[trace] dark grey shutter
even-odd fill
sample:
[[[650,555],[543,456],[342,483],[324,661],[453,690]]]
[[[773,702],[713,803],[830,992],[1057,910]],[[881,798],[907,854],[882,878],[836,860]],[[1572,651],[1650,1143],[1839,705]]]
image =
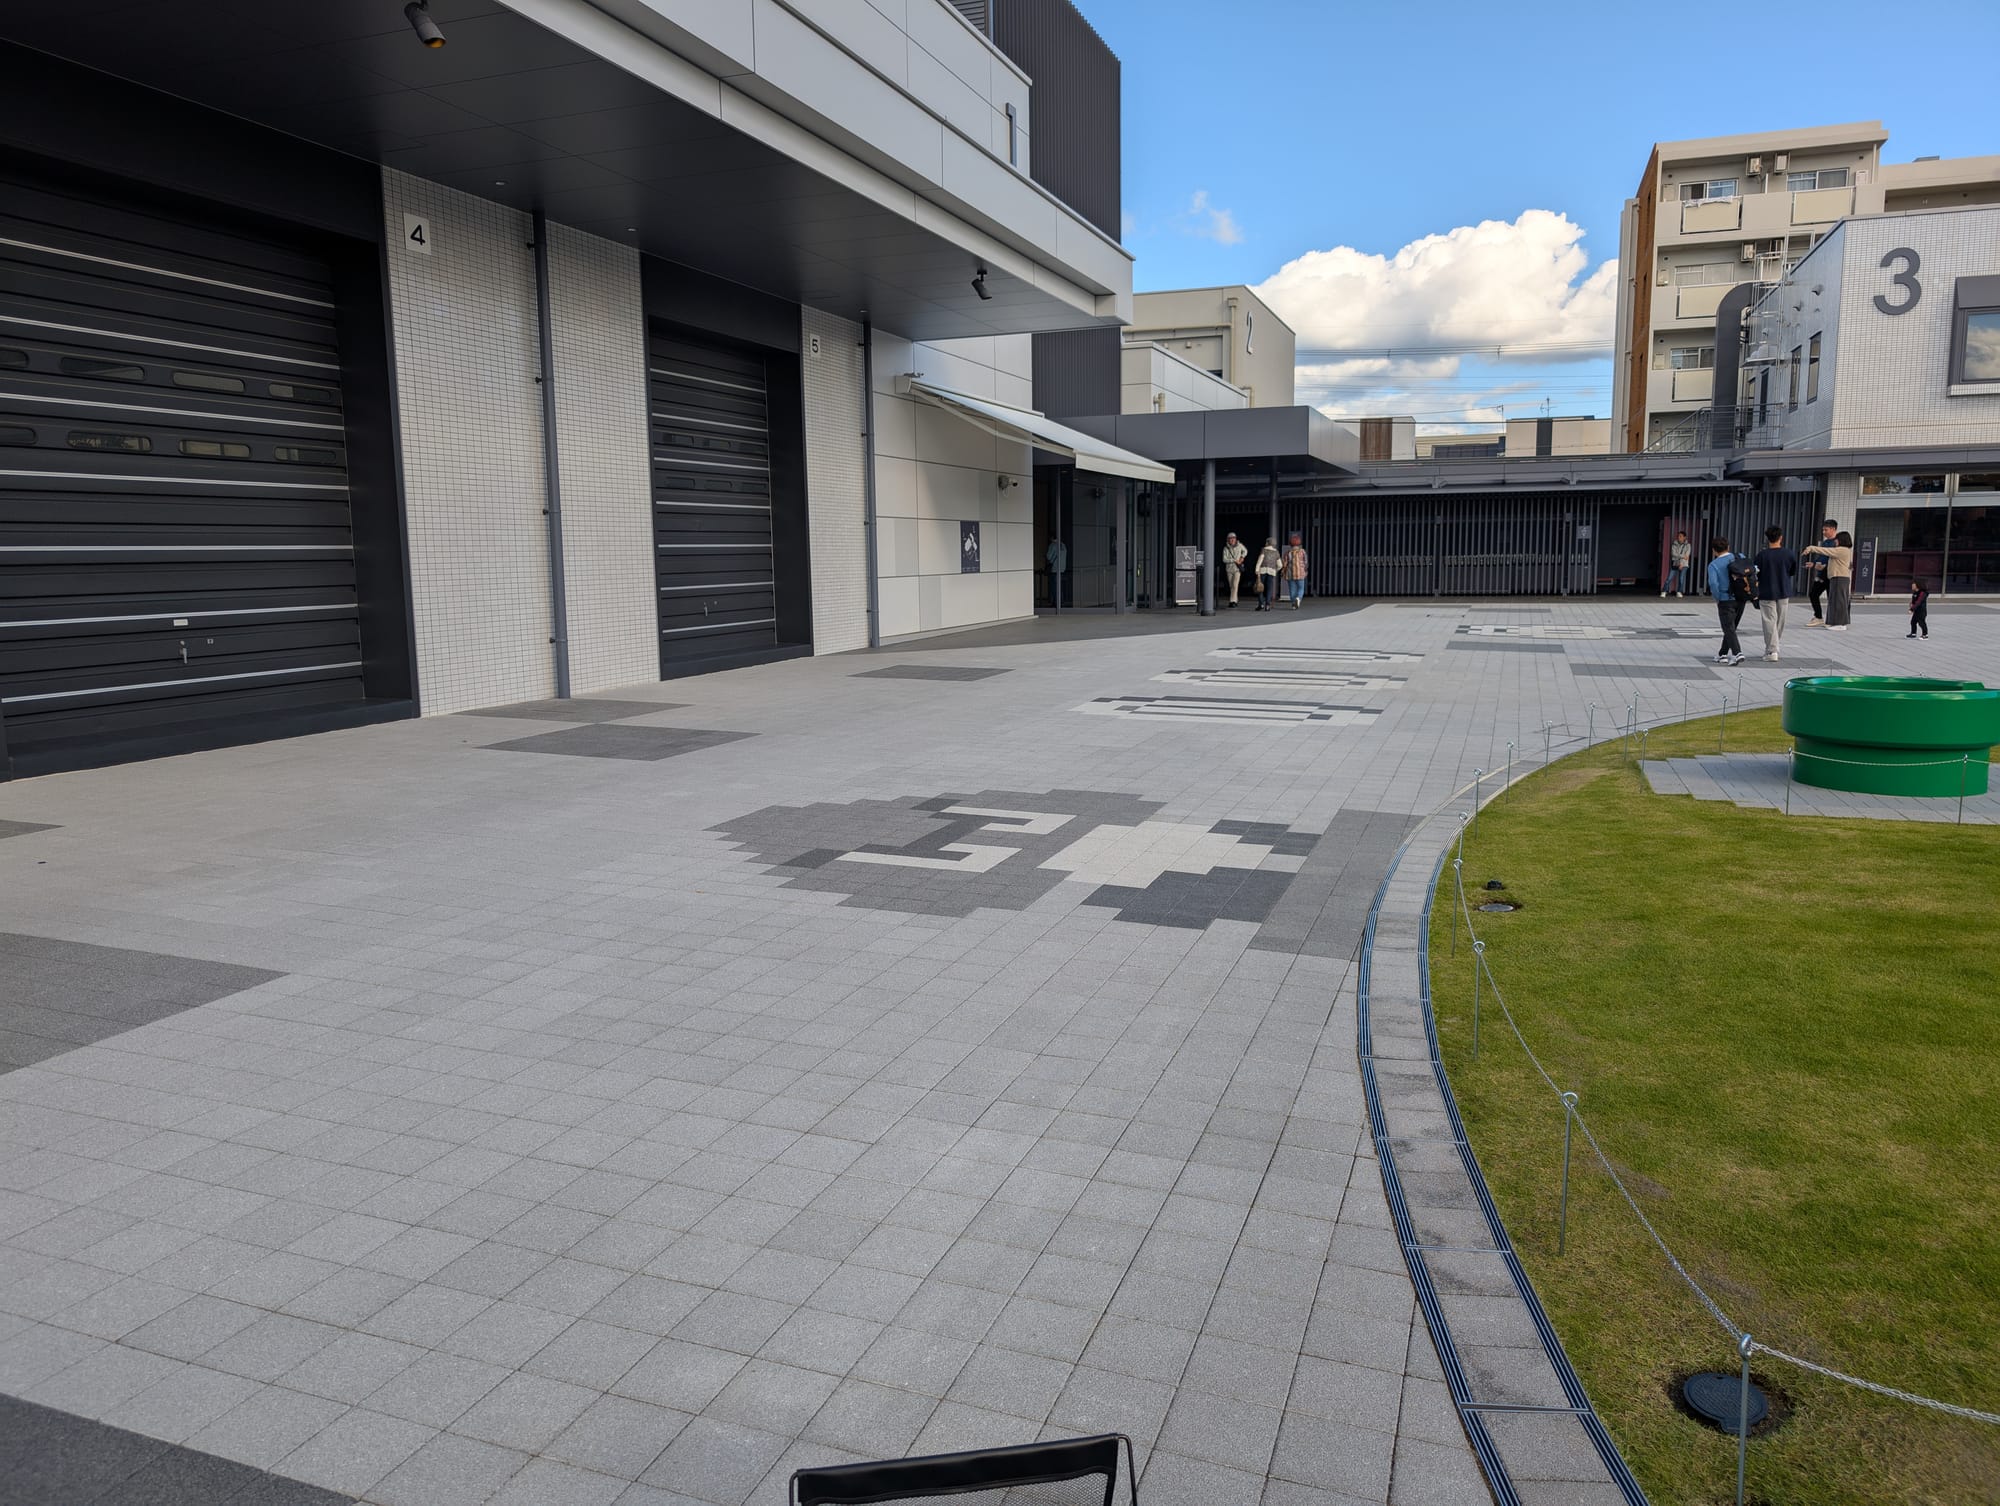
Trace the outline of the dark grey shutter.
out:
[[[688,661],[771,648],[776,642],[767,369],[762,354],[715,343],[662,327],[654,330],[649,343],[650,431],[662,673],[669,674]]]
[[[363,677],[332,272],[310,249],[167,211],[125,205],[24,177],[0,176],[0,699],[11,744],[94,738],[362,700]]]

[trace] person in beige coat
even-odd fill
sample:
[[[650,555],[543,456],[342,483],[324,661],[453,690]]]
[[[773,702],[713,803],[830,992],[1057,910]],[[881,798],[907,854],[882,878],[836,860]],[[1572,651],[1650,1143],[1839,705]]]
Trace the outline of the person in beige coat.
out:
[[[1247,549],[1239,540],[1235,532],[1229,532],[1220,553],[1228,588],[1228,605],[1232,610],[1239,605],[1239,588],[1244,565],[1248,555]]]
[[[1827,631],[1847,631],[1851,620],[1853,540],[1850,534],[1844,530],[1837,532],[1831,544],[1809,545],[1802,553],[1807,557],[1825,560],[1827,575],[1827,593],[1825,623]]]

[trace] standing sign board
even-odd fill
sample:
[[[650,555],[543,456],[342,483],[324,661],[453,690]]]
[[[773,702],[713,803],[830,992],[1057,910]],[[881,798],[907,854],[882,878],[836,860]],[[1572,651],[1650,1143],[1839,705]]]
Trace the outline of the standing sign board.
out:
[[[1174,599],[1176,606],[1198,606],[1198,587],[1200,571],[1202,567],[1202,550],[1196,545],[1178,545],[1175,549],[1175,568]]]
[[[961,521],[961,573],[980,573],[980,523],[976,521]]]
[[[1872,595],[1876,570],[1877,541],[1873,536],[1857,541],[1852,568],[1853,575],[1852,594],[1858,598]]]

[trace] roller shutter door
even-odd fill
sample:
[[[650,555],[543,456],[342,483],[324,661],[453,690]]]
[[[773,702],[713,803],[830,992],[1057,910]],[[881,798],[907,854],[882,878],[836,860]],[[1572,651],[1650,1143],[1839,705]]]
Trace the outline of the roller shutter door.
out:
[[[104,738],[360,700],[364,691],[331,272],[310,250],[156,210],[73,195],[50,184],[0,175],[0,712],[15,750],[46,740]]]
[[[754,351],[715,344],[666,329],[655,329],[648,346],[652,473],[662,674],[670,675],[693,660],[770,649],[776,642],[768,392],[765,360]]]

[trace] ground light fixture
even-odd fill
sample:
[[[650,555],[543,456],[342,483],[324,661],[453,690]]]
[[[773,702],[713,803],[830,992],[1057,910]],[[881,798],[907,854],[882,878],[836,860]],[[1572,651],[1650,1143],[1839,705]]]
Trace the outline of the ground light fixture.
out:
[[[971,281],[972,288],[982,301],[991,301],[992,295],[986,286],[987,270],[983,265],[978,267],[974,277]]]
[[[404,13],[420,42],[427,48],[436,49],[444,46],[446,40],[442,31],[429,13],[428,0],[409,0],[404,9]]]

